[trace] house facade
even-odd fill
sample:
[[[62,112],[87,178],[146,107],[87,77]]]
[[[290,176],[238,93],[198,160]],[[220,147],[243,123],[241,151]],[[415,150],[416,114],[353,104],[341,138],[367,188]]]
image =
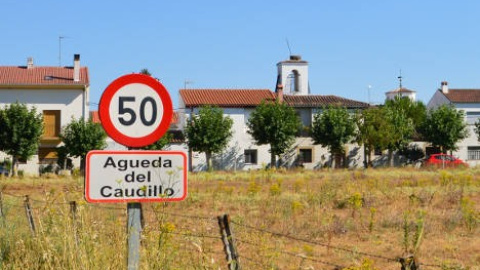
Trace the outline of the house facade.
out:
[[[314,145],[306,130],[311,127],[315,113],[321,112],[322,108],[331,105],[345,107],[352,111],[367,108],[369,104],[332,95],[311,95],[308,80],[308,62],[302,60],[300,56],[291,56],[289,60],[279,62],[277,65],[278,71],[276,92],[266,89],[181,89],[179,97],[179,129],[184,130],[187,121],[192,114],[197,114],[200,108],[208,105],[222,108],[225,115],[233,119],[233,136],[225,150],[221,153],[216,154],[213,158],[213,165],[216,169],[231,170],[240,170],[259,169],[264,167],[271,166],[270,161],[269,145],[256,145],[252,137],[248,134],[247,125],[250,115],[263,101],[270,102],[276,101],[284,102],[295,109],[305,129],[299,133],[291,149],[281,156],[278,165],[288,167],[300,166],[310,169],[321,168],[329,165],[332,159],[327,149],[318,145]],[[354,144],[346,145],[344,161],[346,166],[355,167],[363,165],[363,148]],[[191,170],[197,171],[206,169],[206,161],[204,153],[189,152],[189,159]]]
[[[454,155],[464,160],[472,166],[480,165],[480,144],[475,131],[475,123],[480,119],[480,89],[449,89],[448,82],[441,82],[441,87],[435,93],[427,104],[427,108],[435,108],[445,104],[454,106],[457,109],[465,112],[465,120],[469,134],[469,136],[458,143],[457,144],[458,149],[453,152]]]
[[[64,67],[44,66],[35,66],[32,58],[28,58],[26,66],[0,66],[0,108],[16,102],[35,108],[38,113],[43,114],[44,128],[37,154],[29,160],[20,162],[18,169],[29,175],[38,175],[40,166],[55,163],[57,158],[56,149],[61,145],[60,134],[62,128],[70,122],[72,118],[77,119],[88,119],[89,113],[89,81],[88,68],[80,66],[80,55],[76,54],[74,57],[73,66]],[[0,162],[10,157],[0,152]]]

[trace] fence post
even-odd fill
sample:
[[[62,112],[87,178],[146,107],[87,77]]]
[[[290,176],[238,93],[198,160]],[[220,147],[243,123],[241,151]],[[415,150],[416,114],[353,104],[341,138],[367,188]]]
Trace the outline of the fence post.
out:
[[[0,218],[2,221],[3,222],[4,222],[4,218],[5,218],[3,210],[3,193],[1,189],[0,191]]]
[[[404,258],[399,258],[398,260],[401,264],[401,270],[420,270],[420,268],[416,259],[414,255],[409,255]]]
[[[69,203],[72,222],[73,232],[74,234],[75,244],[78,245],[78,238],[77,219],[77,205],[76,201],[70,201]]]
[[[231,228],[229,223],[229,219],[228,215],[227,215],[217,217],[220,230],[221,237],[224,245],[224,250],[226,254],[226,258],[228,263],[228,270],[241,270],[240,265],[238,259],[238,255],[236,251],[235,244]]]
[[[230,249],[232,256],[233,261],[235,265],[235,270],[241,270],[238,253],[236,247],[235,239],[234,238],[233,234],[233,230],[230,224],[230,218],[228,214],[225,214],[223,217],[224,224]]]
[[[24,204],[25,209],[27,218],[32,235],[34,236],[36,235],[36,231],[34,222],[33,215],[30,204],[28,195],[25,195]]]

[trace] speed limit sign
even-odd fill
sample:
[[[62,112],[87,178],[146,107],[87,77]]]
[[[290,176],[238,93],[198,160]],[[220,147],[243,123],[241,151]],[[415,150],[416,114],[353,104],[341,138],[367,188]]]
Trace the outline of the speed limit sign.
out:
[[[173,111],[172,101],[168,92],[164,86],[156,79],[148,75],[140,74],[130,74],[119,77],[115,80],[106,88],[101,97],[99,105],[99,116],[102,124],[107,134],[117,142],[129,147],[141,147],[149,145],[160,139],[167,131],[171,122]]]

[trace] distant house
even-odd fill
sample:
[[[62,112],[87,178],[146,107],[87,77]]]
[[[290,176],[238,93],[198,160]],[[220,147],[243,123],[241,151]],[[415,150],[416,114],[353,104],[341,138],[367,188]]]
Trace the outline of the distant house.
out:
[[[474,129],[474,124],[480,117],[480,89],[449,89],[448,83],[444,81],[441,84],[441,88],[437,90],[428,103],[426,108],[435,108],[444,104],[448,104],[453,106],[459,110],[463,110],[465,113],[465,120],[468,126],[469,136],[457,144],[458,150],[453,154],[466,161],[471,165],[480,165],[480,144]]]
[[[411,90],[400,86],[400,87],[396,89],[385,93],[386,95],[386,100],[393,100],[397,97],[404,98],[404,97],[408,98],[413,101],[417,100],[416,99],[416,91]]]
[[[74,58],[73,66],[64,67],[46,66],[35,66],[32,58],[28,58],[26,66],[0,66],[0,107],[17,102],[36,108],[37,112],[43,114],[44,124],[44,132],[42,136],[37,155],[27,161],[22,161],[18,169],[23,171],[27,174],[36,175],[39,173],[39,166],[56,162],[57,157],[56,150],[61,144],[59,136],[62,128],[70,122],[72,118],[78,119],[80,118],[87,119],[89,110],[89,83],[88,67],[80,67],[80,55],[76,54]],[[0,153],[0,162],[6,158],[5,154]]]
[[[184,130],[187,121],[192,114],[197,114],[200,107],[208,105],[221,107],[226,115],[233,119],[233,137],[225,151],[215,156],[213,162],[216,169],[239,170],[258,169],[270,165],[269,145],[256,145],[253,139],[247,132],[247,123],[251,113],[264,101],[273,101],[277,99],[295,108],[304,126],[307,130],[312,124],[314,114],[320,112],[325,106],[332,105],[344,106],[353,112],[354,110],[367,108],[369,104],[332,95],[311,95],[308,80],[308,62],[301,60],[301,56],[291,56],[289,60],[278,62],[277,88],[273,91],[266,89],[180,89],[179,110],[180,129]],[[326,149],[318,145],[314,145],[306,130],[299,133],[291,150],[280,159],[280,165],[288,167],[299,166],[312,169],[327,166],[331,160],[330,155]],[[363,161],[362,151],[358,145],[351,144],[347,146],[345,160],[348,166],[361,166]],[[193,152],[189,156],[192,170],[202,170],[206,167],[205,155]]]

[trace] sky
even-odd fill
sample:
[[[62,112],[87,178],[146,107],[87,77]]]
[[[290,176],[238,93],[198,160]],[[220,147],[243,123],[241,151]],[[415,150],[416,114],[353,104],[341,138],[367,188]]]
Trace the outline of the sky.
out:
[[[276,64],[289,58],[290,54],[299,55],[309,63],[309,82],[312,94],[331,95],[373,103],[383,103],[386,92],[398,88],[400,74],[403,86],[417,92],[417,99],[427,103],[443,81],[448,81],[450,88],[480,88],[480,1],[405,0],[401,1],[379,0],[306,0],[302,1],[266,0],[221,1],[213,0],[195,1],[179,0],[171,1],[149,0],[140,1],[108,0],[58,1],[50,0],[34,1],[0,0],[0,66],[26,65],[27,57],[33,57],[36,66],[73,66],[73,54],[81,54],[81,65],[89,68],[91,109],[95,111],[103,91],[117,77],[147,68],[167,88],[172,98],[174,108],[178,109],[178,90],[182,88],[268,89],[274,90],[277,72]]]

